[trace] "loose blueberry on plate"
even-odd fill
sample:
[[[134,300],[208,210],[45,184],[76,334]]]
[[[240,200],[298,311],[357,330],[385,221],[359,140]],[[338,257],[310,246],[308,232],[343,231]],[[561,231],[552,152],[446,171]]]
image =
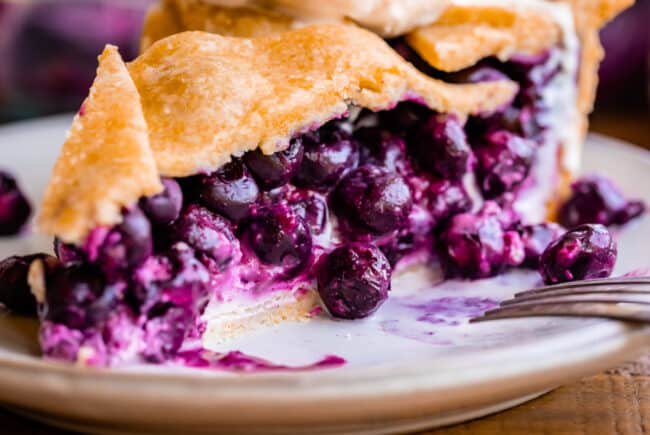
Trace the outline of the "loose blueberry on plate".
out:
[[[366,317],[375,312],[386,299],[390,290],[391,266],[382,252],[372,244],[358,243],[351,243],[338,248],[331,252],[320,266],[317,277],[319,294],[330,313],[335,317],[347,319],[357,319]]]
[[[39,259],[47,262],[51,264],[56,263],[56,258],[45,254],[35,254],[22,257],[18,256],[14,256],[7,258],[0,262],[0,304],[13,313],[21,315],[36,315],[36,301],[30,289],[28,282],[28,274],[31,263],[35,260]]]
[[[23,228],[31,214],[31,207],[28,200],[19,188],[14,178],[8,173],[4,171],[0,171],[0,236],[16,235]]]
[[[168,178],[161,179],[164,189],[161,193],[141,199],[140,204],[141,208],[153,224],[158,225],[166,225],[171,223],[178,218],[183,204],[183,195],[180,185],[174,179]]]
[[[473,160],[473,153],[467,141],[464,129],[459,119],[455,115],[439,114],[433,114],[420,126],[417,132],[409,142],[409,149],[421,166],[435,175],[444,179],[457,180],[461,179],[463,175],[469,171]]]
[[[259,189],[248,169],[241,160],[237,159],[230,162],[217,171],[209,175],[199,177],[196,182],[200,202],[209,209],[235,222],[239,221],[249,216],[252,209],[258,200],[259,196]]]
[[[645,205],[640,201],[628,201],[614,183],[603,176],[589,176],[580,179],[572,185],[572,194],[559,211],[559,220],[565,227],[573,227],[581,224],[596,223],[605,225],[618,224],[624,224],[645,212]]]
[[[334,193],[333,202],[337,214],[354,224],[358,224],[376,234],[385,234],[398,229],[404,225],[413,205],[412,195],[409,187],[401,176],[386,169],[371,165],[364,165],[351,172],[341,182]]]
[[[264,263],[285,266],[288,276],[300,270],[311,258],[312,238],[308,227],[301,216],[286,203],[278,203],[257,210],[244,227],[242,239]]]
[[[539,264],[539,271],[545,283],[550,284],[594,278],[604,278],[611,275],[616,261],[617,253],[616,244],[606,227],[600,224],[585,224],[572,229],[550,244],[542,254]]]
[[[269,190],[286,184],[297,172],[303,160],[304,151],[301,138],[293,138],[286,149],[266,156],[259,148],[249,152],[244,155],[244,161],[254,175],[262,189]]]
[[[536,144],[532,141],[525,139],[506,130],[498,130],[487,133],[481,143],[475,149],[478,162],[478,169],[477,173],[481,190],[486,198],[495,198],[506,192],[511,192],[525,180],[530,170],[535,154]]]
[[[319,129],[301,136],[304,147],[304,155],[302,163],[293,183],[301,187],[306,187],[324,191],[328,190],[336,185],[342,177],[357,166],[359,159],[358,145],[340,122],[332,121]]]

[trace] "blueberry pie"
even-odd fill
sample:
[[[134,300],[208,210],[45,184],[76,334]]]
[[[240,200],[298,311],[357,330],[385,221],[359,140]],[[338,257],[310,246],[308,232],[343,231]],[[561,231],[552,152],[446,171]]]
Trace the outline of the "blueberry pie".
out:
[[[224,340],[262,325],[307,318],[323,305],[332,316],[353,320],[373,314],[388,297],[392,274],[440,255],[451,276],[483,277],[520,264],[534,251],[535,241],[523,242],[519,216],[511,207],[518,186],[525,184],[538,143],[502,127],[478,134],[477,117],[488,119],[513,103],[519,86],[504,76],[484,83],[451,84],[422,74],[375,34],[357,27],[332,24],[305,28],[254,39],[225,37],[203,32],[183,32],[158,41],[127,66],[115,47],[108,46],[100,58],[96,80],[72,125],[47,188],[38,220],[40,228],[54,237],[55,257],[34,256],[28,275],[42,324],[40,338],[44,356],[91,365],[112,365],[134,360],[161,363],[172,359],[181,351],[198,347],[204,339]],[[478,232],[486,241],[462,248],[458,234]],[[531,230],[529,239],[548,234]]]
[[[186,30],[200,30],[227,35],[248,37],[277,33],[319,22],[343,22],[364,27],[384,37],[398,53],[429,76],[453,83],[473,83],[507,79],[514,81],[520,86],[516,98],[495,114],[471,116],[465,127],[475,136],[483,136],[484,147],[476,151],[479,185],[484,196],[495,199],[514,189],[518,197],[513,206],[531,220],[538,221],[557,212],[557,199],[567,195],[570,181],[579,166],[581,146],[587,127],[587,116],[593,104],[598,64],[603,55],[597,32],[606,21],[631,4],[632,0],[479,1],[469,0],[431,0],[425,1],[375,0],[323,2],[296,0],[269,1],[251,0],[162,0],[151,8],[145,23],[142,40],[143,49],[162,37]],[[531,141],[527,147],[523,142],[506,140],[504,130]]]

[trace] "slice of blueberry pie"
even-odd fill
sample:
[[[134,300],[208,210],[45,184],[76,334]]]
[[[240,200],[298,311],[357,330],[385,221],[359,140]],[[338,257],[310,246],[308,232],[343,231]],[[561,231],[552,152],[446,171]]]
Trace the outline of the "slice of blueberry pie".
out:
[[[373,33],[351,26],[326,24],[254,39],[229,38],[202,32],[185,32],[160,40],[129,65],[123,63],[115,47],[105,48],[94,84],[75,119],[52,174],[39,217],[40,228],[54,237],[55,257],[37,256],[29,269],[29,282],[38,302],[43,352],[46,356],[91,365],[113,365],[128,361],[165,362],[207,340],[223,340],[265,324],[308,317],[323,305],[332,316],[354,320],[371,314],[387,299],[392,273],[443,254],[450,271],[472,277],[488,276],[525,260],[524,245],[512,210],[504,203],[484,202],[476,183],[488,186],[501,197],[521,182],[538,145],[507,130],[492,131],[483,142],[470,143],[472,116],[486,116],[510,105],[517,94],[517,84],[503,76],[487,83],[449,84],[422,74]],[[450,248],[458,231],[475,232],[490,242],[459,250]],[[455,226],[445,250],[438,243],[452,218],[473,222]],[[481,208],[485,211],[464,219],[466,213]]]
[[[248,37],[281,32],[313,23],[326,21],[345,22],[367,28],[385,38],[397,52],[423,72],[438,79],[453,83],[474,83],[505,79],[514,80],[520,87],[515,99],[495,113],[471,116],[466,125],[471,140],[484,143],[476,151],[479,186],[483,197],[503,201],[505,195],[526,220],[539,221],[556,212],[558,200],[568,194],[569,184],[578,169],[582,144],[587,127],[587,116],[593,104],[598,65],[602,55],[597,32],[606,21],[634,2],[630,0],[559,0],[555,1],[449,0],[406,1],[400,0],[372,0],[327,2],[306,0],[261,1],[257,0],[162,0],[149,11],[141,40],[143,49],[162,37],[186,30],[201,30],[227,35]],[[536,144],[533,150],[519,142],[504,141],[506,131]]]

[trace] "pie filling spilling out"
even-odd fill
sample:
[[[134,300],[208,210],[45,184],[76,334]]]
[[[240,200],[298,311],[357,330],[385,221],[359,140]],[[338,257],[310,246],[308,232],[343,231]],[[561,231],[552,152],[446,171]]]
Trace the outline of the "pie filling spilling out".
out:
[[[439,90],[440,82],[417,72],[374,35],[345,26],[304,29],[259,41],[276,51],[290,45],[284,38],[308,37],[329,47],[339,42],[333,31],[367,39],[368,51],[387,57],[362,59],[361,76],[353,86],[334,75],[351,66],[332,48],[337,63],[323,80],[313,72],[281,75],[273,90],[298,108],[304,96],[298,88],[285,95],[283,86],[314,86],[304,95],[330,85],[355,89],[340,98],[348,110],[330,110],[270,150],[263,145],[236,149],[208,170],[180,169],[161,151],[161,131],[176,135],[180,128],[169,124],[199,122],[187,107],[205,105],[192,99],[192,84],[203,84],[212,70],[230,62],[226,52],[213,64],[201,64],[223,44],[234,45],[236,41],[196,32],[174,36],[155,44],[145,59],[120,67],[116,51],[106,53],[89,98],[76,118],[43,207],[50,212],[49,229],[55,236],[55,257],[41,255],[25,261],[12,260],[19,277],[27,276],[38,305],[42,351],[48,357],[98,366],[134,361],[165,363],[191,354],[207,340],[225,340],[260,325],[307,318],[325,310],[333,317],[356,320],[373,314],[390,295],[392,275],[417,264],[439,265],[447,278],[483,279],[515,267],[538,269],[546,283],[610,275],[616,258],[616,246],[603,224],[620,224],[644,212],[643,203],[626,201],[607,181],[596,177],[578,182],[561,215],[572,230],[546,221],[566,171],[554,97],[575,87],[557,49],[504,61],[488,59],[469,69],[448,75],[426,66],[426,75],[459,84]],[[131,177],[140,178],[136,198],[122,202],[117,218],[106,218],[105,203],[92,199],[98,217],[78,223],[78,209],[71,196],[84,182],[63,176],[78,169],[77,155],[94,165],[115,141],[116,157],[103,175],[123,170],[122,154],[142,161],[135,172],[117,179],[124,189],[133,188]],[[461,99],[457,92],[487,91],[515,81],[518,91],[491,110],[441,110],[432,95]],[[259,83],[253,78],[243,85],[253,89],[234,105],[213,120],[229,119],[226,114],[275,129],[273,114],[289,112],[286,107],[246,106],[242,100],[259,97]],[[178,42],[183,57],[196,59],[201,77],[188,77],[171,55],[157,56]],[[170,87],[184,89],[184,93],[161,102],[144,92],[169,92]],[[175,153],[189,153],[196,130],[185,129],[182,136],[188,145]],[[100,117],[111,113],[110,106],[127,117],[109,124]],[[418,61],[397,39],[392,46],[417,66]],[[239,63],[252,45],[241,39],[241,47],[232,49]],[[103,187],[83,193],[112,200]],[[257,53],[251,57],[263,72],[267,58]],[[303,61],[325,69],[329,63],[310,58]],[[252,109],[272,120],[265,124],[249,113]],[[126,93],[134,94],[132,113],[124,102]],[[183,73],[175,77],[166,72],[171,64]],[[162,63],[160,68],[147,67],[146,61]],[[227,106],[208,95],[215,107]],[[238,79],[236,67],[226,79]],[[364,70],[384,73],[380,79]],[[195,37],[201,43],[182,45]],[[122,98],[115,98],[115,89],[122,89]],[[270,61],[273,69],[286,67]],[[101,69],[111,72],[107,81]]]

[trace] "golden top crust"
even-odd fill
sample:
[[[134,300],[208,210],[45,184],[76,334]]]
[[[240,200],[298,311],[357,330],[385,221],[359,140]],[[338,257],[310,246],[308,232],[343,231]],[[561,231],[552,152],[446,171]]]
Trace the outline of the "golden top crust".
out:
[[[140,93],[152,148],[160,174],[179,177],[217,169],[234,156],[259,147],[267,154],[286,148],[291,137],[345,113],[351,105],[377,110],[392,107],[396,102],[409,98],[418,98],[435,111],[465,114],[492,111],[509,102],[516,92],[516,85],[510,81],[460,85],[449,84],[429,78],[406,62],[375,34],[350,25],[325,25],[308,27],[263,38],[247,39],[226,37],[200,32],[184,32],[157,42],[128,67]]]
[[[473,6],[451,6],[433,23],[415,30],[406,36],[408,42],[424,60],[437,69],[445,71],[456,71],[473,65],[483,58],[495,56],[504,61],[516,53],[529,54],[537,54],[557,44],[561,37],[561,28],[553,17],[545,11],[538,8],[512,5],[508,7],[498,6]]]
[[[41,229],[70,243],[80,243],[92,228],[102,225],[113,225],[121,220],[121,208],[133,205],[140,196],[158,193],[162,188],[149,144],[146,124],[137,90],[116,48],[108,45],[100,57],[96,78],[69,131],[46,191],[39,219],[39,225]]]

